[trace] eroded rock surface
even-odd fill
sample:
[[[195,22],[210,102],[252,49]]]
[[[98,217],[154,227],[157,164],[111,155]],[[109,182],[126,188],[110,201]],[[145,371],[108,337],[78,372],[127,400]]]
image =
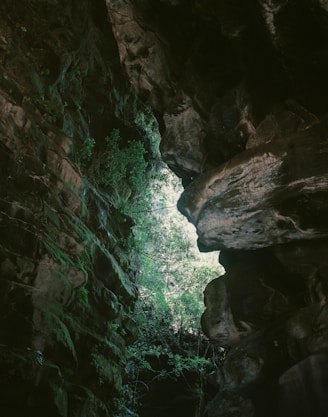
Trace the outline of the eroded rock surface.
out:
[[[327,237],[327,229],[326,214],[328,209],[326,196],[328,181],[326,162],[328,139],[326,132],[326,121],[307,130],[290,136],[286,134],[283,138],[274,140],[239,154],[221,166],[197,178],[184,192],[178,203],[179,208],[197,228],[200,246],[209,249],[256,249],[286,242]]]
[[[0,4],[0,297],[0,414],[5,417],[36,416],[112,416],[117,406],[114,400],[122,394],[123,363],[126,353],[126,344],[135,339],[136,327],[129,315],[138,291],[128,272],[127,256],[119,242],[129,234],[129,222],[117,222],[115,206],[86,177],[86,170],[82,160],[88,138],[93,138],[99,147],[114,127],[139,135],[131,120],[123,120],[122,112],[133,114],[137,101],[121,71],[116,48],[104,3],[84,1],[79,2],[37,1],[32,0],[19,4],[5,1]],[[125,100],[124,110],[120,105],[119,100]]]
[[[201,251],[219,249],[227,274],[209,283],[205,291],[205,311],[202,317],[203,330],[215,345],[224,346],[227,352],[214,377],[218,392],[207,406],[207,417],[232,416],[289,416],[323,417],[328,414],[326,395],[328,389],[327,354],[327,232],[327,173],[328,13],[326,2],[317,0],[287,1],[283,0],[219,1],[108,1],[107,5],[121,54],[121,60],[137,90],[155,109],[163,132],[162,156],[183,180],[186,188],[179,202],[179,208],[196,227]],[[134,53],[135,48],[141,50],[144,38],[148,53]],[[125,37],[128,21],[133,20],[133,29]]]
[[[121,75],[122,67],[141,98],[154,108],[162,133],[161,155],[187,186],[178,206],[198,229],[200,250],[222,249],[221,258],[227,273],[209,284],[205,291],[206,308],[202,319],[204,332],[215,345],[224,346],[227,354],[213,374],[216,393],[206,407],[207,417],[286,416],[324,417],[328,414],[327,325],[328,262],[327,187],[328,8],[325,0],[119,0],[67,2],[30,0],[19,4],[6,0],[1,3],[0,163],[1,235],[0,267],[1,277],[1,345],[3,369],[1,373],[1,413],[18,416],[70,416],[111,415],[112,409],[104,411],[102,399],[121,390],[121,358],[127,340],[133,337],[133,323],[121,318],[135,298],[135,288],[124,271],[124,255],[117,242],[128,232],[124,226],[103,219],[104,202],[87,184],[73,156],[75,144],[82,146],[86,138],[94,137],[99,145],[114,124],[138,135],[133,124],[135,99]],[[125,329],[105,341],[102,334],[114,329]],[[85,212],[85,197],[94,213],[89,217]],[[93,368],[97,368],[104,387],[100,388]],[[93,251],[88,245],[91,236],[97,244]],[[87,306],[85,288],[92,292]],[[92,272],[86,269],[92,253]],[[111,366],[101,366],[107,357]]]

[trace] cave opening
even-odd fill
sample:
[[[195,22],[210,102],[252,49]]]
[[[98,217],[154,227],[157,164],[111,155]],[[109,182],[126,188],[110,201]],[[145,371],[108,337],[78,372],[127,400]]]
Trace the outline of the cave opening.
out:
[[[188,416],[192,415],[199,416],[204,412],[204,399],[209,397],[210,389],[207,383],[207,375],[215,368],[221,352],[215,352],[215,347],[208,342],[200,327],[200,320],[203,310],[203,291],[208,282],[221,274],[225,271],[218,261],[218,252],[200,253],[197,246],[195,228],[177,211],[177,201],[183,189],[181,182],[163,162],[158,174],[149,183],[148,190],[150,197],[149,205],[143,216],[132,226],[132,234],[138,244],[131,248],[131,254],[136,263],[136,280],[139,292],[139,296],[134,312],[134,316],[139,332],[136,342],[127,348],[127,382],[125,386],[126,405],[136,410],[141,417],[156,415]]]

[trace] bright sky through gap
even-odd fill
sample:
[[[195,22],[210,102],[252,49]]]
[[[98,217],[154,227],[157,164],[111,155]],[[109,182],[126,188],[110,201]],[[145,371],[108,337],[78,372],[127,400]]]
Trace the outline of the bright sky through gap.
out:
[[[183,187],[180,179],[173,174],[166,166],[163,170],[169,179],[162,187],[162,192],[166,195],[167,201],[165,205],[167,209],[165,218],[162,220],[167,221],[171,220],[175,223],[180,225],[178,226],[183,229],[188,236],[188,238],[192,244],[193,250],[198,260],[199,264],[210,267],[217,266],[218,275],[224,274],[224,270],[223,266],[219,264],[219,251],[215,251],[206,253],[200,252],[197,245],[197,235],[195,226],[188,221],[187,218],[180,213],[177,208],[177,202],[180,196],[183,191]]]

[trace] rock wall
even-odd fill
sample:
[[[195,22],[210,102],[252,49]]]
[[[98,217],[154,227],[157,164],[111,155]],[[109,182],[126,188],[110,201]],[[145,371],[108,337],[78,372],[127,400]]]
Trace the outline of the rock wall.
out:
[[[119,128],[124,141],[141,138],[141,130],[133,121],[141,105],[122,72],[105,5],[102,1],[25,1],[20,4],[4,0],[0,6],[0,297],[0,414],[5,417],[34,416],[112,416],[120,411],[120,404],[115,400],[121,396],[126,345],[134,340],[137,329],[130,313],[137,293],[133,275],[130,270],[124,242],[130,231],[130,221],[119,213],[113,195],[104,193],[88,177],[85,162],[95,141],[95,153],[103,149],[104,139],[115,128]]]
[[[122,389],[122,361],[127,343],[134,339],[135,326],[129,315],[137,292],[122,243],[129,232],[129,221],[120,217],[112,195],[105,195],[86,178],[83,164],[93,137],[98,153],[104,149],[104,138],[114,128],[119,128],[125,141],[141,136],[135,118],[139,103],[126,79],[125,73],[142,101],[152,105],[163,136],[161,150],[163,158],[182,179],[186,187],[178,207],[196,225],[200,250],[221,249],[220,260],[227,272],[205,288],[205,311],[201,319],[204,332],[214,345],[225,348],[224,358],[211,376],[215,393],[205,408],[207,416],[286,416],[325,417],[328,412],[328,368],[327,293],[328,289],[327,232],[327,128],[328,7],[324,0],[85,0],[65,2],[57,0],[15,2],[3,0],[0,7],[0,176],[0,282],[1,288],[0,327],[1,383],[0,406],[2,416],[113,416],[119,411],[115,399]]]
[[[213,343],[225,348],[225,359],[211,377],[218,392],[207,405],[207,417],[232,416],[293,416],[322,417],[328,414],[327,390],[328,386],[327,265],[327,130],[328,10],[326,2],[318,0],[221,0],[211,1],[158,0],[106,0],[122,64],[140,96],[154,107],[162,130],[162,157],[183,180],[186,188],[179,202],[179,208],[197,228],[200,251],[221,250],[220,260],[226,269],[226,274],[210,283],[205,290],[205,311],[202,318],[203,331]]]

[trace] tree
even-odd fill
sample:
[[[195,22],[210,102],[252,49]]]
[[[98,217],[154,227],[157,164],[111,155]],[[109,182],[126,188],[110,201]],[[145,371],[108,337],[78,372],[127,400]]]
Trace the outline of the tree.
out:
[[[139,290],[139,298],[135,307],[134,316],[139,328],[139,338],[128,350],[127,370],[133,387],[138,384],[139,389],[134,389],[135,396],[129,395],[131,406],[135,405],[139,395],[144,393],[145,385],[160,378],[178,378],[186,372],[202,372],[209,363],[202,354],[201,344],[204,340],[200,330],[200,317],[203,310],[203,291],[207,283],[223,271],[214,255],[199,254],[194,241],[195,234],[185,218],[177,212],[176,199],[182,188],[178,180],[165,166],[150,181],[147,193],[139,197],[131,207],[129,213],[134,220],[133,234],[128,244],[132,262],[131,269],[136,272],[136,278]],[[208,256],[212,258],[209,266],[208,261]]]

